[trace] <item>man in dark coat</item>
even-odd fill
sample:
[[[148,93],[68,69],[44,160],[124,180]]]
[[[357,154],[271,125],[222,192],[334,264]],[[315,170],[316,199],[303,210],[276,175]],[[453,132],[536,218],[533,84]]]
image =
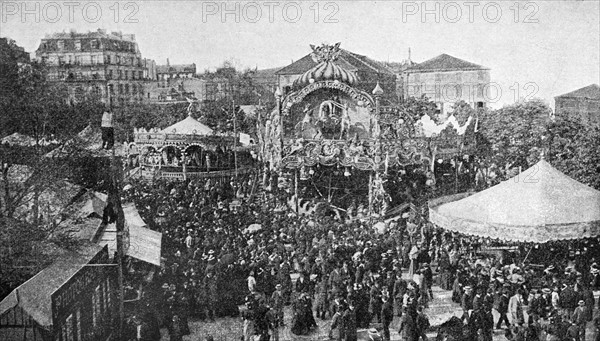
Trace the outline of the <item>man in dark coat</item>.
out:
[[[371,316],[376,318],[377,323],[381,323],[381,315],[382,297],[379,283],[376,281],[372,286],[370,291],[369,308],[369,312]]]
[[[468,314],[469,310],[473,310],[473,299],[474,299],[471,286],[465,286],[465,291],[462,296],[461,301],[461,306],[463,310],[463,314],[461,318],[463,320],[467,320],[467,322],[469,318]]]
[[[394,316],[393,311],[393,306],[390,300],[389,295],[384,293],[382,296],[382,300],[381,317],[382,324],[384,337],[384,341],[390,341],[390,331],[389,327],[392,322]]]
[[[398,272],[396,281],[395,281],[393,293],[394,297],[394,303],[397,314],[397,316],[402,316],[402,311],[403,299],[405,292],[406,294],[407,286],[407,282],[403,279],[402,278],[402,274]]]
[[[578,300],[578,307],[574,309],[573,314],[571,318],[571,322],[578,327],[579,331],[579,336],[578,340],[582,340],[582,341],[586,340],[585,336],[586,332],[586,326],[588,319],[588,309],[589,309],[586,305],[584,300]]]
[[[398,332],[400,335],[402,341],[417,341],[418,337],[416,322],[412,314],[407,313],[405,309],[404,310],[402,316],[400,320],[400,324]]]
[[[342,320],[345,337],[344,340],[347,341],[357,341],[357,317],[354,305],[354,302],[350,301],[347,308],[342,317]]]
[[[505,323],[508,329],[510,326],[510,324],[507,316],[508,310],[509,299],[508,295],[508,291],[507,289],[503,289],[502,294],[499,298],[498,303],[497,310],[500,316],[496,325],[496,329],[500,329],[501,327],[502,322],[506,322]]]

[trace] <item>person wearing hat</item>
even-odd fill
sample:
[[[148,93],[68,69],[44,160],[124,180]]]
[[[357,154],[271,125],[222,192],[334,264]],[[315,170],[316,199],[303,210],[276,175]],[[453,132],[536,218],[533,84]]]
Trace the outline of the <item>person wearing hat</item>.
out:
[[[464,320],[468,321],[469,317],[468,312],[469,311],[473,309],[473,299],[474,297],[472,291],[472,287],[470,286],[465,286],[464,288],[464,292],[461,299],[461,306],[463,310],[463,314],[461,318],[461,320],[466,321]]]
[[[272,294],[269,301],[272,308],[274,316],[278,326],[283,326],[284,318],[284,312],[285,298],[282,289],[282,285],[278,283],[275,287],[275,291]]]
[[[355,302],[349,300],[347,308],[344,312],[342,316],[342,321],[344,333],[344,341],[357,341],[357,314],[355,308]]]
[[[544,304],[545,304],[541,294],[541,289],[534,288],[530,291],[533,296],[530,301],[528,307],[528,315],[537,323],[540,317],[544,316],[545,308]]]
[[[399,328],[398,333],[400,336],[402,341],[417,341],[418,337],[417,324],[416,326],[415,316],[407,312],[407,307],[403,307],[403,312],[399,322]]]
[[[515,293],[509,300],[508,309],[511,317],[511,321],[514,323],[519,320],[524,320],[523,309],[523,292],[520,287]]]
[[[586,305],[584,300],[579,300],[577,308],[575,308],[571,317],[571,321],[573,325],[577,326],[578,330],[578,336],[577,340],[582,340],[582,341],[586,340],[585,336],[586,332],[586,326],[588,319],[588,309],[589,309]]]
[[[333,314],[329,332],[329,339],[341,341],[345,339],[345,335],[343,327],[344,327],[342,321],[342,316],[346,309],[346,301],[340,298],[336,298],[334,302],[336,306],[336,312]]]
[[[384,341],[390,341],[390,332],[389,327],[392,322],[394,315],[393,306],[387,291],[383,291],[381,297],[382,301],[381,312],[381,319],[383,330],[384,337]]]
[[[563,312],[563,317],[568,320],[572,315],[575,309],[578,305],[578,294],[574,291],[573,286],[566,284],[565,283],[559,295],[559,305]]]

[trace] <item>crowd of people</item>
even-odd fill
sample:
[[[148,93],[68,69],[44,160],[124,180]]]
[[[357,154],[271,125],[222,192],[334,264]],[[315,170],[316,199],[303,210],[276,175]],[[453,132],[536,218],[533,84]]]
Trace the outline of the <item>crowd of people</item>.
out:
[[[229,179],[176,182],[159,181],[135,183],[127,194],[150,227],[163,233],[163,249],[164,265],[153,281],[158,284],[145,299],[153,311],[164,312],[158,319],[169,328],[174,341],[189,333],[188,317],[210,320],[224,316],[239,316],[244,322],[244,341],[256,335],[277,340],[279,328],[284,324],[284,306],[292,307],[291,332],[298,335],[308,335],[317,327],[316,319],[331,319],[330,337],[339,340],[356,340],[358,329],[377,326],[386,340],[390,340],[390,328],[395,318],[402,340],[413,341],[424,339],[429,325],[426,309],[433,298],[432,289],[435,280],[443,288],[453,290],[453,298],[464,310],[462,335],[454,340],[491,340],[494,327],[506,326],[508,336],[515,340],[583,340],[586,325],[591,319],[595,304],[590,286],[600,284],[596,276],[600,271],[594,262],[588,269],[580,262],[517,266],[513,261],[477,252],[488,242],[435,229],[425,218],[426,212],[412,212],[408,218],[387,223],[384,231],[373,229],[367,220],[342,221],[333,216],[309,217],[298,216],[284,207],[286,193],[258,191],[257,178],[251,176],[238,182]],[[494,325],[492,308],[500,313],[500,320]],[[248,229],[253,223],[259,228]],[[577,335],[568,339],[564,335]]]

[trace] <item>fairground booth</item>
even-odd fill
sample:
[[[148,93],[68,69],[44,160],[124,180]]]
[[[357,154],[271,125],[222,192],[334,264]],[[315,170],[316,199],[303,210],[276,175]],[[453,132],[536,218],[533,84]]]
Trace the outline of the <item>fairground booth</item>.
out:
[[[83,340],[110,340],[117,325],[116,266],[109,261],[108,248],[90,244],[75,251],[62,251],[52,264],[15,289],[0,302],[0,340],[76,341]]]
[[[401,191],[389,185],[395,182],[408,184],[407,193],[416,187],[435,184],[434,170],[438,162],[462,161],[474,144],[474,131],[476,127],[476,116],[459,122],[453,115],[438,121],[435,112],[408,110],[397,99],[394,73],[380,63],[366,57],[341,49],[339,44],[332,45],[312,46],[312,53],[279,71],[280,85],[276,92],[277,106],[267,119],[259,134],[261,156],[270,171],[296,199],[296,210],[302,198],[317,198],[346,213],[382,217],[390,208],[411,201],[410,195],[401,195]]]
[[[134,142],[130,144],[129,155],[139,155],[139,175],[145,178],[164,178],[182,180],[187,179],[224,177],[247,174],[250,170],[253,160],[250,152],[251,146],[239,142],[239,134],[232,136],[217,133],[191,116],[191,111],[188,110],[188,116],[183,120],[163,129],[154,128],[148,131],[143,128],[136,129],[134,133]]]
[[[542,159],[538,163],[514,177],[486,190],[475,193],[465,193],[438,198],[429,202],[429,220],[439,227],[456,233],[473,236],[493,241],[498,245],[518,245],[524,248],[525,253],[522,261],[528,260],[549,263],[563,259],[578,259],[584,267],[590,265],[594,258],[599,258],[598,236],[600,236],[600,192],[569,177],[552,167],[549,163]]]

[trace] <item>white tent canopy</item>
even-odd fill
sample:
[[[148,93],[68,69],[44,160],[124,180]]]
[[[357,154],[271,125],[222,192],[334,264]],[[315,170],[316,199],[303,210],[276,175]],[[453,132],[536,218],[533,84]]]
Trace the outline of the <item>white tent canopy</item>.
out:
[[[465,194],[430,200],[430,219],[434,224],[451,231],[509,241],[514,241],[544,243],[549,241],[592,237],[600,235],[600,191],[580,183],[557,170],[543,160],[518,175],[491,188],[472,195]]]
[[[201,123],[192,117],[188,116],[183,120],[178,122],[162,130],[161,133],[172,134],[195,135],[213,135],[213,130],[207,126]]]

